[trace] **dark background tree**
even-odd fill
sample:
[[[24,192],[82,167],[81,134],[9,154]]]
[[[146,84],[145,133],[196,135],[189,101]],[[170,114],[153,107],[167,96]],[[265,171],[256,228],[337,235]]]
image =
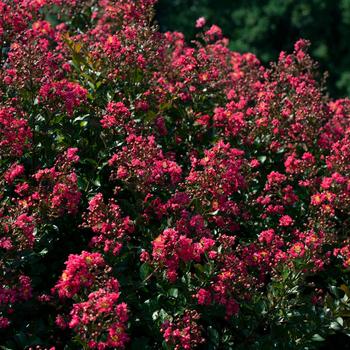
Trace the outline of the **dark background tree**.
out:
[[[195,23],[196,19],[202,16],[206,18],[208,24],[217,24],[222,28],[224,33],[231,40],[230,47],[239,52],[253,52],[265,63],[277,59],[280,50],[291,50],[295,41],[302,37],[312,42],[311,51],[313,57],[319,61],[321,69],[330,73],[327,83],[331,95],[335,97],[350,96],[350,48],[349,44],[350,32],[350,0],[206,0],[159,0],[156,17],[162,31],[180,31],[185,33],[187,39],[193,38],[196,32]]]

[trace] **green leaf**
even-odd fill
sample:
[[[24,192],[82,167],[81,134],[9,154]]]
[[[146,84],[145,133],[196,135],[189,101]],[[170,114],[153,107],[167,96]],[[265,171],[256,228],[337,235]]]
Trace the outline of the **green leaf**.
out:
[[[168,295],[174,298],[177,298],[178,296],[178,288],[171,288],[170,290],[169,288]]]
[[[140,276],[142,280],[144,280],[150,275],[152,271],[151,267],[147,263],[143,263],[140,268]]]
[[[93,182],[94,185],[98,187],[102,186],[101,185],[100,177],[98,176]]]
[[[131,350],[137,350],[146,349],[144,350],[150,349],[149,343],[149,339],[145,337],[142,337],[138,338],[134,338],[132,341],[131,346]]]
[[[264,164],[267,158],[265,155],[261,155],[263,156],[259,156],[258,159],[260,162],[260,163]]]
[[[220,341],[219,333],[216,329],[211,326],[210,327],[209,325],[208,330],[209,337],[212,343],[217,346],[219,345],[219,339]]]
[[[312,336],[312,340],[314,341],[321,342],[326,340],[321,336],[318,334],[316,334]]]

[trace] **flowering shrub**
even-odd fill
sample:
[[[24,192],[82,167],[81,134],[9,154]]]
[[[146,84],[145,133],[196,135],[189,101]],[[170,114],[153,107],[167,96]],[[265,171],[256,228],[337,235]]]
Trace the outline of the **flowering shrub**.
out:
[[[282,52],[277,62],[265,68],[254,55],[231,52],[218,26],[207,27],[202,18],[196,24],[203,31],[190,46],[180,32],[160,34],[152,23],[154,0],[70,0],[2,0],[0,4],[1,67],[0,74],[0,345],[8,349],[106,349],[110,348],[175,349],[224,349],[319,348],[335,335],[338,339],[349,334],[350,290],[350,240],[348,232],[350,197],[350,100],[330,100],[317,78],[317,70],[307,51],[308,43],[300,39],[291,54]]]

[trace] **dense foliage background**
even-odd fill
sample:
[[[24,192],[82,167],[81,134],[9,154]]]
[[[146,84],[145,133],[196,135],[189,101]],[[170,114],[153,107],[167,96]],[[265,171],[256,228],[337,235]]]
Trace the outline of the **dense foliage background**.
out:
[[[232,51],[220,28],[200,18],[195,24],[199,35],[190,44],[180,32],[159,32],[154,20],[154,0],[0,0],[0,349],[56,349],[206,349],[213,350],[250,349],[317,349],[346,348],[350,333],[350,100],[329,98],[322,81],[322,75],[310,54],[308,41],[299,38],[288,52],[281,52],[272,65],[264,65],[253,53]]]
[[[350,48],[349,44],[350,30],[350,0],[344,0],[335,1],[329,0],[191,0],[160,0],[157,6],[157,18],[162,31],[173,30],[183,32],[188,39],[194,38],[196,31],[194,24],[197,18],[203,16],[211,24],[217,24],[222,28],[224,35],[230,37],[230,48],[239,52],[251,52],[255,54],[265,63],[276,60],[280,51],[285,50],[291,50],[294,42],[301,38],[309,39],[312,43],[310,50],[313,56],[320,64],[322,71],[329,71],[328,86],[332,96],[350,96]]]

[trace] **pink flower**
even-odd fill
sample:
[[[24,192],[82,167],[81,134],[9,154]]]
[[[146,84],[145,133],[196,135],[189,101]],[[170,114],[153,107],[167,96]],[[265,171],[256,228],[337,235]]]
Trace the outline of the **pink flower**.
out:
[[[206,36],[212,40],[216,37],[220,39],[222,38],[222,29],[215,25],[212,25],[209,30],[205,32]]]
[[[0,329],[3,328],[7,328],[10,324],[9,319],[5,317],[1,316],[0,317]]]
[[[77,156],[78,148],[68,148],[66,152],[66,154],[68,162],[77,163],[79,160],[80,159],[78,155]]]
[[[267,244],[271,244],[275,237],[275,231],[273,229],[269,229],[269,230],[262,231],[259,236],[259,238],[258,238],[260,242],[263,242]]]
[[[62,104],[68,115],[72,115],[75,108],[79,106],[87,100],[88,91],[77,83],[64,80],[56,82],[50,82],[43,85],[40,89],[39,93],[40,99],[42,103],[55,104],[57,109],[57,103]]]
[[[267,176],[268,182],[270,185],[275,184],[279,184],[285,181],[286,180],[286,176],[285,175],[280,173],[276,171],[273,171]]]
[[[101,254],[97,253],[89,253],[84,251],[79,255],[70,254],[66,263],[66,268],[62,274],[58,282],[54,288],[53,291],[57,290],[60,297],[64,297],[71,298],[79,292],[83,288],[87,288],[91,286],[95,283],[96,277],[96,273],[102,269],[106,265],[103,258]]]
[[[293,220],[289,215],[285,215],[281,217],[279,221],[279,225],[285,227],[289,226],[293,224]]]
[[[197,19],[196,22],[196,28],[202,28],[206,23],[206,19],[203,17],[201,17]]]
[[[208,291],[202,288],[197,292],[198,293],[194,296],[197,298],[198,302],[198,304],[203,305],[210,305],[211,303],[211,293]]]
[[[299,257],[303,257],[305,253],[305,245],[301,242],[296,242],[289,250],[289,254],[293,257],[297,258]]]
[[[15,179],[23,174],[25,170],[24,166],[20,164],[16,163],[14,163],[6,172],[4,175],[4,177],[7,183],[10,185],[14,182]]]

